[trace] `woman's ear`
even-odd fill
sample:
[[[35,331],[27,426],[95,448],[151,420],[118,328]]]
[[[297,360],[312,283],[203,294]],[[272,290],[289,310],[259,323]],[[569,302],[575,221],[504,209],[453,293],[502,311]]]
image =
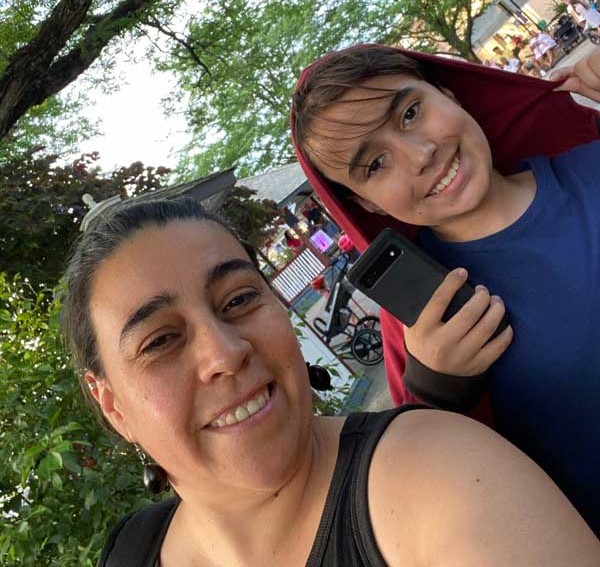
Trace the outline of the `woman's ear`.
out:
[[[107,379],[98,377],[92,371],[87,371],[84,378],[90,390],[92,397],[96,400],[103,414],[113,427],[119,434],[130,442],[134,441],[129,433],[126,423],[125,417],[120,408],[111,385]]]
[[[357,195],[350,196],[350,200],[358,204],[368,212],[383,215],[387,215],[387,212],[382,209],[370,201],[364,198]]]

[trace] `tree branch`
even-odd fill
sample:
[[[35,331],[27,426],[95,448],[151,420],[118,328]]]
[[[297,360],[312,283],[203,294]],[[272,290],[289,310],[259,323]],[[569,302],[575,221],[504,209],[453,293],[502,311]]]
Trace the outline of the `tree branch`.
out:
[[[56,59],[73,35],[81,26],[87,14],[92,0],[61,0],[47,19],[41,24],[39,32],[34,39],[14,54],[0,80],[0,138],[4,137],[10,129],[30,108],[39,104],[58,92],[74,80],[87,69],[111,40],[133,26],[136,18],[159,0],[122,0],[112,11],[89,18],[91,23],[78,43],[66,54]]]
[[[181,35],[162,24],[156,18],[151,18],[146,21],[147,25],[156,29],[160,32],[173,40],[184,48],[195,63],[204,69],[205,73],[210,76],[211,72],[207,66],[202,60],[194,47],[187,38],[181,36]]]

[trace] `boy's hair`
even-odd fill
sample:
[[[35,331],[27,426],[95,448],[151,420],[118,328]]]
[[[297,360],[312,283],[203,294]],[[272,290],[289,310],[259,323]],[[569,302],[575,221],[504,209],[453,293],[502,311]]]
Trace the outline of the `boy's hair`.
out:
[[[312,65],[306,72],[301,85],[294,94],[292,101],[291,121],[296,145],[310,161],[306,152],[307,140],[311,136],[314,119],[325,110],[341,99],[346,92],[375,77],[399,75],[407,75],[436,84],[436,82],[429,79],[420,63],[390,47],[379,45],[358,45],[326,56]]]
[[[86,231],[82,233],[76,242],[63,279],[63,291],[61,317],[62,330],[71,352],[74,367],[84,395],[93,412],[105,428],[109,429],[107,421],[101,413],[85,381],[85,373],[89,370],[97,376],[102,376],[103,370],[89,307],[92,281],[102,262],[110,257],[120,245],[130,238],[138,231],[149,226],[163,226],[173,221],[194,220],[202,222],[215,222],[225,229],[240,242],[257,268],[258,264],[254,250],[239,239],[230,226],[218,217],[205,211],[199,203],[189,198],[177,198],[172,200],[156,199],[147,201],[119,203],[92,220]]]

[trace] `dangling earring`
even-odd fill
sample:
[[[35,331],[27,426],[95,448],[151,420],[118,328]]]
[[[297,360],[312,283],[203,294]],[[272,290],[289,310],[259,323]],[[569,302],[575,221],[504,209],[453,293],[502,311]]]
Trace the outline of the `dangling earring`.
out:
[[[318,391],[324,391],[332,389],[330,373],[323,367],[318,365],[311,365],[310,363],[306,363],[307,368],[311,387]]]
[[[134,443],[134,447],[144,466],[143,481],[145,488],[150,492],[154,494],[159,494],[168,488],[169,485],[166,471],[158,464],[149,462],[147,456],[138,445]]]

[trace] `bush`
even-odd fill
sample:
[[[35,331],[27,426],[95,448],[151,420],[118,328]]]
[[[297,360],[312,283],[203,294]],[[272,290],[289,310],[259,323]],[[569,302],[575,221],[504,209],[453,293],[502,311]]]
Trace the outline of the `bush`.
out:
[[[0,534],[0,564],[26,566],[61,565],[86,566],[95,564],[108,530],[124,514],[147,503],[141,480],[142,468],[133,451],[100,428],[83,401],[83,397],[61,342],[58,325],[58,304],[48,291],[37,292],[18,276],[12,281],[0,272],[0,439],[0,460],[4,465],[0,470],[0,513],[3,519]]]

